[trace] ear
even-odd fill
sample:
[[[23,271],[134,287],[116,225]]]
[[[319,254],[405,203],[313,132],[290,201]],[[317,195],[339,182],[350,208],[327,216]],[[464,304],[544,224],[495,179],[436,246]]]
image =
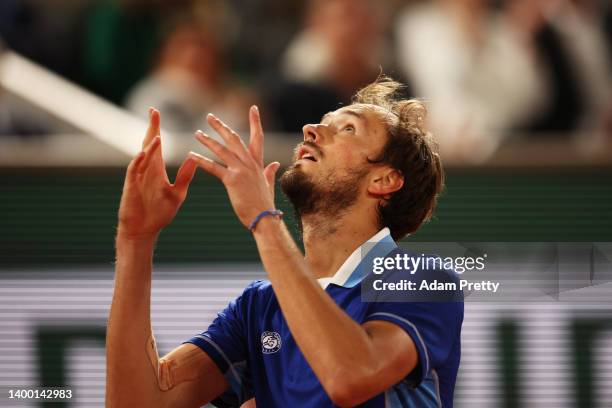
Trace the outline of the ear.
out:
[[[389,199],[393,193],[402,188],[404,183],[404,176],[397,170],[386,167],[374,172],[374,173],[368,188],[368,193],[385,199]]]

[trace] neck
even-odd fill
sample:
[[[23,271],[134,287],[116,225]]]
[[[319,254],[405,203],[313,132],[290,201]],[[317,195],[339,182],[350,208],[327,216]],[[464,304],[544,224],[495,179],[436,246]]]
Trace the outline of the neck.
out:
[[[305,259],[313,273],[315,278],[332,277],[344,262],[356,249],[380,230],[376,221],[378,216],[373,208],[352,208],[340,215],[311,214],[301,217],[305,255]]]

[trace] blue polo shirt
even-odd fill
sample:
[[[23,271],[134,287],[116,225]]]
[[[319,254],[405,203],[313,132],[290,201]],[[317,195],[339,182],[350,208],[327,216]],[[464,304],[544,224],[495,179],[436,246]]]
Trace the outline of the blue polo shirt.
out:
[[[269,280],[260,280],[252,283],[220,313],[206,331],[185,342],[197,345],[208,354],[226,377],[230,385],[229,390],[212,403],[219,407],[238,407],[245,401],[254,397],[258,407],[308,407],[317,408],[334,406],[293,338]],[[363,407],[452,407],[455,382],[460,359],[460,334],[463,317],[463,302],[415,301],[403,302],[392,299],[366,302],[362,300],[362,285],[372,273],[371,262],[374,257],[406,253],[391,238],[389,231],[386,227],[352,253],[333,277],[319,279],[322,288],[355,321],[362,324],[368,321],[381,320],[396,324],[412,338],[418,353],[418,365],[407,377],[392,387],[361,405]],[[402,276],[412,280],[436,278],[441,281],[456,281],[456,275],[451,271],[427,271],[427,275],[419,273]]]

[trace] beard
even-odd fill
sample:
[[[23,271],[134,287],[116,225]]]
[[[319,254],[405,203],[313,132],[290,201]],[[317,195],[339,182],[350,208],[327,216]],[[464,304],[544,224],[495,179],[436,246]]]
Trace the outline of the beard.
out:
[[[351,207],[358,200],[361,182],[368,172],[366,168],[359,170],[351,170],[329,174],[324,178],[324,182],[316,183],[313,178],[304,172],[298,163],[288,168],[280,178],[280,184],[282,190],[294,207],[296,215],[299,220],[302,216],[313,215],[328,217],[337,217]]]

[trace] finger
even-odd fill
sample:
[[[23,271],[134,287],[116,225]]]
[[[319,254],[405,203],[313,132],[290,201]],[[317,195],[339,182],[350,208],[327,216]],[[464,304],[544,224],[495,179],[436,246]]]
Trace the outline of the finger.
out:
[[[145,156],[145,152],[141,151],[132,159],[128,166],[126,174],[126,178],[131,180],[135,178],[139,168],[140,167]]]
[[[188,155],[179,168],[177,174],[174,185],[174,188],[181,194],[185,193],[194,176],[196,170],[198,165],[196,161],[192,157]]]
[[[160,134],[160,116],[159,111],[151,107],[149,110],[149,126],[142,144],[142,149],[144,150],[146,146],[150,144],[154,137]]]
[[[273,162],[269,164],[268,164],[264,170],[263,172],[269,188],[272,195],[272,197],[274,197],[275,191],[275,177],[277,172],[280,167],[280,163],[278,162]]]
[[[155,155],[156,149],[158,149],[160,145],[161,138],[159,136],[155,136],[151,142],[144,150],[144,158],[142,162],[138,168],[138,173],[141,174],[145,172],[149,165],[152,159]]]
[[[275,176],[277,172],[280,167],[280,163],[278,162],[273,162],[269,164],[268,164],[264,170],[264,175],[268,184],[272,184],[275,180]]]
[[[223,180],[227,173],[228,169],[220,164],[212,160],[198,154],[194,152],[189,152],[189,156],[195,161],[198,166],[202,168],[207,172],[211,174],[221,180]]]
[[[228,166],[234,166],[240,163],[239,158],[231,151],[227,147],[220,143],[201,131],[196,131],[196,139],[215,154],[218,157]]]
[[[221,120],[212,114],[207,114],[207,120],[209,124],[224,140],[228,148],[238,157],[244,162],[248,164],[249,157],[246,146],[241,137]]]
[[[253,105],[250,110],[249,114],[250,134],[250,140],[248,149],[254,159],[259,166],[263,167],[263,129],[260,116],[259,110],[257,106]]]

